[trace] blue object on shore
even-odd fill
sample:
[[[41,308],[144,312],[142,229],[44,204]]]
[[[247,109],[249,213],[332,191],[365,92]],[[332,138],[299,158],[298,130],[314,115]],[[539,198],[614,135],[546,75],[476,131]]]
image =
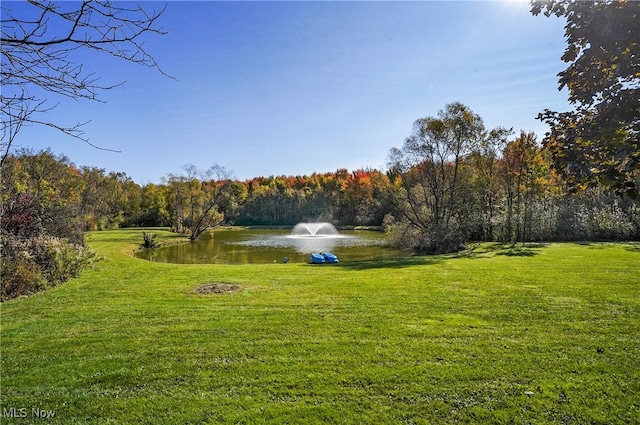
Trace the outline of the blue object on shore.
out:
[[[311,256],[311,262],[315,264],[320,264],[325,262],[325,258],[322,254],[318,253],[312,253]]]
[[[315,264],[332,263],[338,263],[339,261],[337,256],[331,253],[327,252],[323,253],[312,253],[310,259],[311,257],[311,262]]]
[[[324,257],[326,262],[331,263],[338,263],[339,261],[337,256],[332,253],[327,252],[322,254]]]

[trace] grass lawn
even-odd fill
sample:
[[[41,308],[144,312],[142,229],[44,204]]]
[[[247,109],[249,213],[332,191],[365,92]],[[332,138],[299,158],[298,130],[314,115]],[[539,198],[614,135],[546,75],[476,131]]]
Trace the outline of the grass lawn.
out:
[[[50,291],[1,304],[1,424],[218,424],[327,423],[366,424],[526,423],[623,424],[640,423],[640,244],[552,244],[512,248],[485,243],[464,254],[318,266],[303,264],[234,265],[181,265],[153,263],[130,256],[142,238],[142,230],[120,230],[88,234],[89,245],[105,258],[80,277]],[[239,285],[236,291],[200,295],[196,287],[209,282]],[[164,241],[177,236],[161,231],[159,238]]]

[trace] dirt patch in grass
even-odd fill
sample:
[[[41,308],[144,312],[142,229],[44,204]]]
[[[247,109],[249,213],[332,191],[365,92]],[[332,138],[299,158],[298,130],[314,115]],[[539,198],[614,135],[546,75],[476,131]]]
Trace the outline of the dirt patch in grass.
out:
[[[232,292],[236,292],[242,289],[240,285],[228,283],[218,282],[212,282],[199,285],[196,289],[196,293],[204,295],[213,294],[219,294]]]

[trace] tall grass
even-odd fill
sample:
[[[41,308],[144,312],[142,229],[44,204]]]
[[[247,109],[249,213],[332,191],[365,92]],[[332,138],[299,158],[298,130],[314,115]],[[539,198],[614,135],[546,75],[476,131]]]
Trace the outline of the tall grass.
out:
[[[56,412],[48,423],[125,424],[311,423],[594,423],[621,424],[640,422],[640,246],[631,244],[559,244],[509,247],[486,243],[462,254],[316,266],[301,264],[236,265],[181,265],[150,263],[130,256],[142,239],[142,231],[120,230],[89,234],[90,246],[106,259],[78,278],[50,291],[2,304],[2,424],[36,423],[34,409]],[[196,288],[204,283],[229,283],[238,287],[236,291],[202,295]],[[167,232],[157,231],[160,243],[176,237]]]

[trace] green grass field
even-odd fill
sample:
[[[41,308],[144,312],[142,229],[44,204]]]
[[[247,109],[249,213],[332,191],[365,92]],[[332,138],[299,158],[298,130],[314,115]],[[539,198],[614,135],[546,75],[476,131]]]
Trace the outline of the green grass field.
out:
[[[530,423],[623,424],[640,423],[640,244],[549,244],[514,248],[484,243],[463,254],[320,266],[301,264],[235,265],[179,265],[152,263],[130,256],[142,238],[142,230],[122,230],[88,234],[89,245],[105,259],[76,279],[50,291],[1,304],[2,424],[219,424],[327,423],[364,424]],[[198,294],[198,285],[223,282],[240,286],[235,292]],[[163,242],[177,236],[160,231]]]

